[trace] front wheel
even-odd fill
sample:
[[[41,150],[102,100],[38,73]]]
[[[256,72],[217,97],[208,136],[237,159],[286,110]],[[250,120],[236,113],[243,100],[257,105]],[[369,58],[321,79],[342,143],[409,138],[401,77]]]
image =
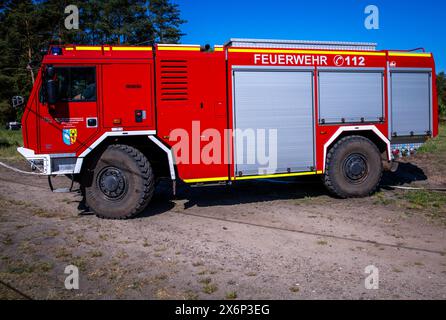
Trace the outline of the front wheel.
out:
[[[142,152],[130,146],[116,144],[118,145],[110,145],[101,156],[94,167],[92,178],[88,186],[85,186],[85,196],[86,202],[90,209],[94,211],[98,217],[112,219],[124,219],[131,218],[135,216],[145,209],[152,197],[154,190],[154,185],[155,179],[149,162]]]
[[[363,197],[372,194],[378,186],[382,176],[382,164],[380,152],[375,144],[367,138],[360,136],[347,136],[338,141],[330,150],[327,155],[326,164],[326,170],[324,180],[326,186],[330,192],[342,198],[355,197]]]

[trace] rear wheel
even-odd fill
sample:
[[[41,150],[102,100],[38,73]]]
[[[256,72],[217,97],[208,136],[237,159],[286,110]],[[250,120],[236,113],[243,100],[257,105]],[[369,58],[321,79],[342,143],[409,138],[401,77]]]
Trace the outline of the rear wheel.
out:
[[[99,159],[93,169],[93,173],[89,185],[85,187],[85,197],[87,205],[101,218],[116,219],[125,219],[133,217],[143,211],[151,199],[154,191],[154,185],[155,179],[149,162],[145,156],[138,150],[130,146],[124,145],[110,145],[104,152]]]
[[[382,165],[381,156],[379,150],[375,144],[367,138],[360,136],[347,136],[338,141],[330,150],[327,155],[326,164],[326,170],[324,180],[326,187],[334,194],[342,198],[355,197],[363,197],[372,194],[377,188],[382,176]]]

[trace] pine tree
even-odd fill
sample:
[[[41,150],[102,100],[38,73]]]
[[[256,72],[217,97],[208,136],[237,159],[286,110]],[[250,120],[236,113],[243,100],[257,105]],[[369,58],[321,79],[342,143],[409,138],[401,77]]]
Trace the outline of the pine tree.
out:
[[[8,120],[14,120],[15,111],[11,107],[11,98],[15,95],[26,95],[30,90],[36,75],[36,60],[39,60],[39,40],[38,33],[39,17],[34,3],[30,0],[2,1],[0,12],[0,22],[2,26],[0,31],[0,120],[2,123]]]
[[[180,13],[179,8],[177,4],[173,4],[168,0],[150,0],[149,5],[149,9],[151,17],[152,22],[155,29],[155,38],[156,42],[163,43],[177,43],[184,34],[180,32],[180,26],[187,21],[180,19]]]
[[[14,120],[15,112],[11,107],[11,98],[15,95],[28,96],[43,56],[51,43],[70,44],[116,44],[129,45],[163,43],[177,43],[183,35],[179,28],[185,21],[181,19],[178,5],[172,3],[168,0],[111,0],[107,1],[97,0],[0,0],[0,65],[0,123],[9,120]],[[76,5],[79,10],[79,30],[66,30],[65,25],[65,8],[69,5]]]

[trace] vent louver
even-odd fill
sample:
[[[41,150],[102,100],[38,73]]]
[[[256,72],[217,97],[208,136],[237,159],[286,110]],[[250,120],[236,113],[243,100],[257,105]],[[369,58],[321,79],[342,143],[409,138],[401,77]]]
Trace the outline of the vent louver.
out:
[[[189,82],[188,75],[188,69],[187,65],[186,60],[161,60],[161,84],[160,82],[161,95],[160,99],[163,101],[183,101],[188,100],[188,86]]]

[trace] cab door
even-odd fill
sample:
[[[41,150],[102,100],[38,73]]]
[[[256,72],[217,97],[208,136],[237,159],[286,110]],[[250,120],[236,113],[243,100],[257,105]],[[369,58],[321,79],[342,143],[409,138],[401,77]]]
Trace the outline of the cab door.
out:
[[[89,145],[89,140],[98,132],[98,67],[94,66],[54,66],[58,87],[58,93],[59,99],[54,105],[50,105],[44,101],[44,92],[45,80],[42,81],[42,86],[38,108],[38,141],[39,148],[38,152],[42,154],[49,154],[60,153],[73,155],[79,153]]]

